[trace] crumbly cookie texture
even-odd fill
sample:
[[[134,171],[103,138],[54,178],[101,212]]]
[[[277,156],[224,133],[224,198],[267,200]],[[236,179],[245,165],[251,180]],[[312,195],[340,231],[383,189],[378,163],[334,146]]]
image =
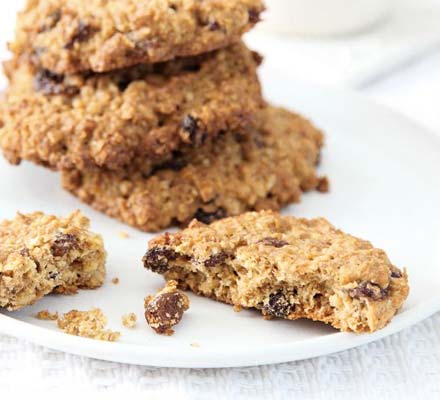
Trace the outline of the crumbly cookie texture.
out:
[[[149,296],[145,298],[145,317],[148,324],[156,333],[170,336],[174,334],[174,330],[172,328],[182,320],[184,313],[190,308],[190,300],[185,294],[177,289],[178,283],[175,281],[168,281],[165,287],[154,296]]]
[[[39,311],[36,315],[36,318],[40,320],[53,321],[54,321],[58,320],[59,316],[58,312],[53,312],[53,313],[48,310],[41,310],[43,311]]]
[[[131,329],[135,327],[137,323],[137,317],[135,313],[129,313],[129,314],[122,316],[122,323],[124,327]]]
[[[5,65],[5,70],[10,80],[10,85],[0,108],[0,144],[7,159],[15,165],[23,159],[56,169],[66,168],[89,169],[96,166],[112,170],[118,170],[128,165],[134,166],[145,174],[151,173],[151,168],[170,159],[177,150],[197,148],[210,138],[229,130],[246,131],[251,124],[253,116],[263,105],[261,90],[256,71],[261,58],[240,43],[229,48],[187,59],[181,59],[163,64],[143,65],[106,74],[60,76],[36,69],[24,59],[15,59]]]
[[[147,176],[135,170],[117,172],[93,171],[63,171],[63,184],[65,188],[93,207],[124,222],[146,231],[157,231],[175,224],[187,224],[194,218],[207,222],[251,210],[278,209],[284,205],[299,201],[302,192],[316,188],[320,181],[316,174],[316,166],[323,140],[322,133],[301,116],[279,108],[269,107],[259,114],[258,128],[253,134],[239,135],[229,132],[206,144],[201,148],[179,156]]]
[[[86,71],[104,72],[143,63],[155,63],[170,60],[177,57],[197,55],[227,46],[240,40],[240,37],[260,20],[260,15],[264,10],[263,2],[258,0],[150,0],[146,1],[128,0],[28,0],[26,7],[18,16],[15,41],[8,46],[16,54],[30,54],[36,63],[44,68],[59,74]]]
[[[5,221],[0,223],[0,307],[13,311],[34,303],[42,297],[53,292],[68,294],[74,293],[80,288],[94,289],[102,285],[105,277],[105,266],[106,254],[101,236],[89,231],[89,220],[77,210],[65,218],[59,218],[39,212],[28,214],[18,214],[15,219]]]
[[[65,314],[60,318],[58,318],[57,323],[58,327],[68,334],[99,340],[114,342],[114,341],[118,341],[121,335],[120,332],[105,330],[105,327],[107,323],[107,319],[101,309],[97,308],[94,308],[89,311],[84,311],[72,310]]]
[[[208,297],[238,306],[259,309],[265,316],[289,319],[307,318],[327,323],[343,331],[372,332],[385,326],[401,307],[409,292],[407,274],[392,265],[384,251],[375,248],[368,242],[342,232],[323,219],[308,220],[281,216],[273,211],[253,212],[215,222],[208,226],[195,221],[187,229],[176,234],[166,234],[152,240],[143,261],[146,268],[164,275],[166,279],[178,281],[180,287]]]

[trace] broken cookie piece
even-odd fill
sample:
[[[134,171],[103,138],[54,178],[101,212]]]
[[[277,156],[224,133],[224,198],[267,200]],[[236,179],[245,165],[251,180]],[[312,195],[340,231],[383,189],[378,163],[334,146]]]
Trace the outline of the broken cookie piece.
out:
[[[177,290],[177,282],[173,281],[168,281],[165,288],[160,291],[154,296],[148,296],[145,300],[145,317],[148,323],[156,333],[171,336],[174,332],[171,328],[180,322],[184,314],[189,308],[189,298],[183,293]]]
[[[374,248],[371,243],[344,233],[322,218],[309,220],[283,216],[271,211],[245,213],[237,217],[223,219],[208,225],[195,221],[187,229],[175,234],[166,234],[151,241],[150,247],[143,260],[146,268],[164,275],[166,279],[177,281],[181,289],[189,289],[198,294],[240,307],[255,308],[268,318],[274,317],[292,320],[306,318],[327,323],[343,331],[372,332],[384,327],[401,307],[409,292],[407,274],[393,266],[384,251]]]
[[[101,309],[97,308],[94,308],[89,311],[84,311],[72,310],[65,314],[57,320],[58,327],[68,334],[93,339],[113,342],[119,340],[121,333],[104,329],[107,323],[107,319]]]
[[[33,304],[42,297],[53,292],[68,294],[74,293],[80,288],[94,289],[102,285],[105,275],[105,266],[106,254],[101,236],[89,231],[89,221],[81,212],[77,211],[64,218],[60,218],[38,212],[30,214],[18,214],[16,218],[0,223],[0,306],[10,311],[17,310],[25,306]]]

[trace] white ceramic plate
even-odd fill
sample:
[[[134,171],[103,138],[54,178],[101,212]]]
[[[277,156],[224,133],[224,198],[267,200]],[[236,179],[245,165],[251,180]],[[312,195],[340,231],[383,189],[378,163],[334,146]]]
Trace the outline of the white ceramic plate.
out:
[[[344,230],[370,240],[377,246],[385,249],[396,266],[408,268],[411,286],[411,294],[403,309],[385,329],[370,335],[340,333],[323,324],[306,321],[264,321],[258,312],[246,311],[235,313],[230,306],[191,295],[192,306],[172,337],[158,336],[142,322],[144,295],[155,292],[163,283],[162,278],[143,269],[140,261],[152,236],[129,228],[92,210],[61,190],[58,175],[29,164],[17,168],[0,161],[0,218],[11,218],[17,209],[25,212],[37,210],[63,215],[79,207],[92,219],[94,230],[103,233],[109,255],[107,282],[100,290],[84,291],[75,296],[49,296],[32,307],[13,313],[1,312],[0,317],[0,331],[59,350],[101,359],[154,366],[181,367],[224,367],[257,365],[298,360],[344,350],[385,337],[421,320],[440,309],[440,179],[440,139],[406,119],[350,93],[325,90],[297,83],[266,70],[263,77],[268,99],[300,111],[311,118],[327,132],[327,140],[321,171],[331,177],[332,191],[327,195],[312,193],[305,195],[301,204],[287,208],[286,213],[309,217],[324,216]],[[53,322],[36,320],[33,316],[37,311],[45,309],[62,312],[74,309],[88,309],[93,306],[102,308],[109,318],[109,328],[122,331],[121,342],[107,343],[65,335],[58,330]],[[141,322],[135,330],[126,330],[121,325],[121,315],[135,311]],[[129,232],[130,238],[123,240],[117,235],[121,231]],[[120,277],[120,285],[109,283],[112,277]]]

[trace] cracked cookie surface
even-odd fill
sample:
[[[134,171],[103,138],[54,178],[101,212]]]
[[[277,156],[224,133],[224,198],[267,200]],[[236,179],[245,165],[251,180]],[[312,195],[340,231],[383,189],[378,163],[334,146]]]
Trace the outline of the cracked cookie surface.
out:
[[[343,331],[372,332],[385,326],[401,307],[409,292],[407,274],[392,265],[384,251],[373,247],[371,243],[342,232],[322,218],[309,220],[283,216],[271,211],[245,213],[236,217],[221,220],[208,225],[195,221],[186,229],[176,234],[166,234],[152,240],[144,259],[145,268],[164,275],[167,280],[176,280],[182,289],[190,289],[196,293],[240,307],[256,308],[266,316],[290,319],[306,318],[327,323]]]
[[[76,292],[80,288],[94,289],[102,285],[105,277],[105,266],[106,254],[101,236],[89,231],[89,220],[77,210],[65,218],[60,218],[38,212],[30,214],[18,214],[14,220],[7,220],[0,223],[0,306],[12,311],[34,303],[42,297],[53,292],[70,294]]]
[[[144,63],[154,63],[166,61],[179,57],[197,55],[230,45],[240,40],[241,36],[258,22],[264,7],[261,0],[152,0],[145,1],[127,0],[28,0],[25,8],[18,16],[15,41],[9,47],[16,55],[29,54],[36,64],[58,74],[69,74],[86,71],[103,72]]]
[[[87,169],[98,167],[114,170],[136,163],[139,170],[147,174],[153,165],[162,163],[173,156],[173,152],[185,148],[197,148],[210,138],[228,130],[247,130],[256,111],[262,107],[261,90],[256,71],[260,58],[241,43],[212,53],[162,64],[144,65],[105,74],[77,75],[62,76],[36,69],[25,60],[15,59],[6,64],[6,73],[11,83],[1,104],[0,122],[0,144],[5,155],[11,163],[17,164],[23,159],[56,169],[66,168]]]
[[[299,201],[302,191],[312,190],[318,187],[320,181],[316,175],[316,166],[323,140],[323,134],[304,118],[286,110],[269,106],[258,114],[257,130],[253,134],[239,135],[229,131],[201,147],[174,159],[149,175],[145,175],[136,170],[114,172],[69,170],[62,172],[64,187],[85,202],[104,213],[145,231],[157,231],[175,224],[186,224],[194,218],[207,222],[231,215],[236,215],[249,210],[278,209],[284,205]]]

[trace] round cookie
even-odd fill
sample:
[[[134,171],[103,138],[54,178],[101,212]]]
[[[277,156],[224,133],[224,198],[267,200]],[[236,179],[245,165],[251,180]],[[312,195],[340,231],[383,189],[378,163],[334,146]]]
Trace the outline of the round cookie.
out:
[[[261,58],[240,43],[230,47],[196,57],[184,58],[161,64],[148,64],[104,74],[72,75],[57,75],[44,70],[38,70],[25,60],[16,58],[5,66],[10,83],[1,107],[0,144],[9,161],[16,164],[25,159],[56,169],[66,168],[87,169],[97,166],[116,171],[137,160],[144,173],[153,165],[162,163],[173,156],[174,152],[184,147],[197,148],[210,138],[229,130],[246,131],[251,124],[255,112],[262,107],[261,90],[256,71]]]
[[[18,17],[15,41],[9,47],[17,55],[31,55],[35,63],[43,68],[59,74],[69,74],[86,71],[105,72],[142,63],[153,63],[166,61],[179,57],[199,55],[238,42],[241,36],[259,21],[264,8],[262,0],[151,0],[145,1],[127,0],[28,0],[25,8]]]
[[[299,201],[302,191],[318,188],[320,181],[316,175],[316,166],[323,140],[322,134],[310,122],[299,116],[282,109],[269,107],[258,113],[257,130],[251,134],[243,135],[228,132],[198,148],[177,156],[170,162],[158,167],[149,175],[139,172],[137,168],[129,168],[124,171],[109,172],[100,170],[88,171],[71,170],[62,172],[64,187],[92,207],[133,226],[146,231],[157,231],[175,224],[184,224],[195,218],[207,222],[230,215],[236,215],[249,210],[278,209],[284,205]]]

